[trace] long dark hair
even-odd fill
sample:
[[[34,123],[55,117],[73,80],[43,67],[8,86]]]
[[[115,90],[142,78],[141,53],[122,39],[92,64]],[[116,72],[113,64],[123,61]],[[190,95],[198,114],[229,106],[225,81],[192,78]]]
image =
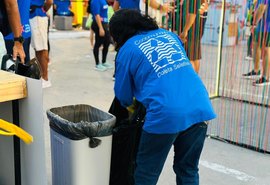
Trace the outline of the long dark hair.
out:
[[[148,16],[144,15],[141,14],[138,10],[126,9],[121,9],[117,11],[116,11],[110,20],[109,26],[110,32],[111,35],[115,43],[115,48],[117,52],[124,44],[128,39],[141,32],[145,31],[154,30],[159,28],[155,20]]]

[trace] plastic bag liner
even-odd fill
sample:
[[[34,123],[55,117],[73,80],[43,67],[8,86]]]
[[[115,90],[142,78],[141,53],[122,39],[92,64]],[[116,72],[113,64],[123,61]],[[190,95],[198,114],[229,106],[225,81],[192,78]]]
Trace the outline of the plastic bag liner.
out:
[[[143,124],[146,112],[145,107],[141,103],[137,101],[133,104],[134,106],[134,112],[130,115],[126,108],[121,106],[119,100],[115,97],[110,108],[109,113],[115,115],[116,119],[116,124],[113,131],[112,150],[111,157],[110,180],[109,185],[135,185],[134,178],[134,174],[136,163],[136,157],[140,139]]]
[[[116,117],[110,114],[88,105],[80,104],[78,105],[72,105],[54,108],[47,110],[47,115],[50,124],[50,128],[62,135],[72,140],[81,140],[86,138],[90,138],[89,147],[94,148],[101,144],[101,140],[94,137],[99,137],[112,135],[113,128],[115,125]]]

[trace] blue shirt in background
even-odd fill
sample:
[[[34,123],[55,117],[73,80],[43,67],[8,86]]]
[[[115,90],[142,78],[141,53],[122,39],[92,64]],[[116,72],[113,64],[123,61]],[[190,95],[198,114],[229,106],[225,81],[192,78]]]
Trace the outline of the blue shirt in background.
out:
[[[32,12],[30,12],[30,19],[36,16],[44,17],[47,16],[46,13],[42,8],[44,4],[44,0],[31,0],[30,7],[35,7],[34,11]]]
[[[140,0],[116,0],[118,1],[121,8],[132,9],[140,10],[139,3],[140,5]]]
[[[108,17],[108,5],[106,1],[107,0],[92,0],[91,5],[91,12],[93,16],[93,20],[95,21],[95,16],[98,15],[101,17],[102,21],[102,22],[107,23],[109,22]]]
[[[56,5],[56,9],[57,15],[70,15],[70,11],[69,8],[71,4],[70,0],[54,0],[54,4]]]
[[[20,16],[21,22],[22,27],[23,25],[23,29],[22,36],[25,38],[30,38],[31,36],[31,31],[30,27],[29,18],[30,0],[18,0],[17,2],[18,4]],[[5,40],[13,40],[14,36],[12,32],[5,37]]]
[[[216,117],[205,87],[199,77],[193,69],[191,64],[187,57],[181,42],[175,34],[162,29],[155,30],[139,34],[129,39],[120,49],[116,58],[115,88],[114,86],[115,96],[118,98],[122,105],[126,107],[132,104],[134,97],[145,106],[147,114],[143,128],[146,132],[159,134],[168,133],[176,133],[184,130],[196,123],[212,119]]]
[[[257,4],[256,9],[257,10],[260,4],[264,4],[267,5],[267,8],[263,16],[260,20],[256,28],[256,32],[270,32],[270,0],[258,0]]]

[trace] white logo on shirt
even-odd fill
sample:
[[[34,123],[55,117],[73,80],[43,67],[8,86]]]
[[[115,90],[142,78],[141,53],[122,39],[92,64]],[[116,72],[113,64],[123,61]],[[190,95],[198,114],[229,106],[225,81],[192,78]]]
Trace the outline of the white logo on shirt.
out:
[[[25,24],[23,27],[23,32],[26,33],[30,32],[31,31],[30,26],[29,24]]]
[[[140,50],[143,52],[159,77],[163,75],[185,66],[190,65],[186,56],[182,48],[176,40],[171,35],[167,34],[162,34],[164,35],[158,35],[154,37],[146,39],[141,39],[140,41],[136,41],[139,45]]]

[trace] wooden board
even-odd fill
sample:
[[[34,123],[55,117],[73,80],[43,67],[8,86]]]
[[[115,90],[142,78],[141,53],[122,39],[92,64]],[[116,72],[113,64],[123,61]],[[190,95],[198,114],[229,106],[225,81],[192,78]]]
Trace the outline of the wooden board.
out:
[[[3,102],[18,99],[24,98],[27,96],[26,79],[25,77],[14,74],[9,72],[3,71],[0,70],[0,102]]]

